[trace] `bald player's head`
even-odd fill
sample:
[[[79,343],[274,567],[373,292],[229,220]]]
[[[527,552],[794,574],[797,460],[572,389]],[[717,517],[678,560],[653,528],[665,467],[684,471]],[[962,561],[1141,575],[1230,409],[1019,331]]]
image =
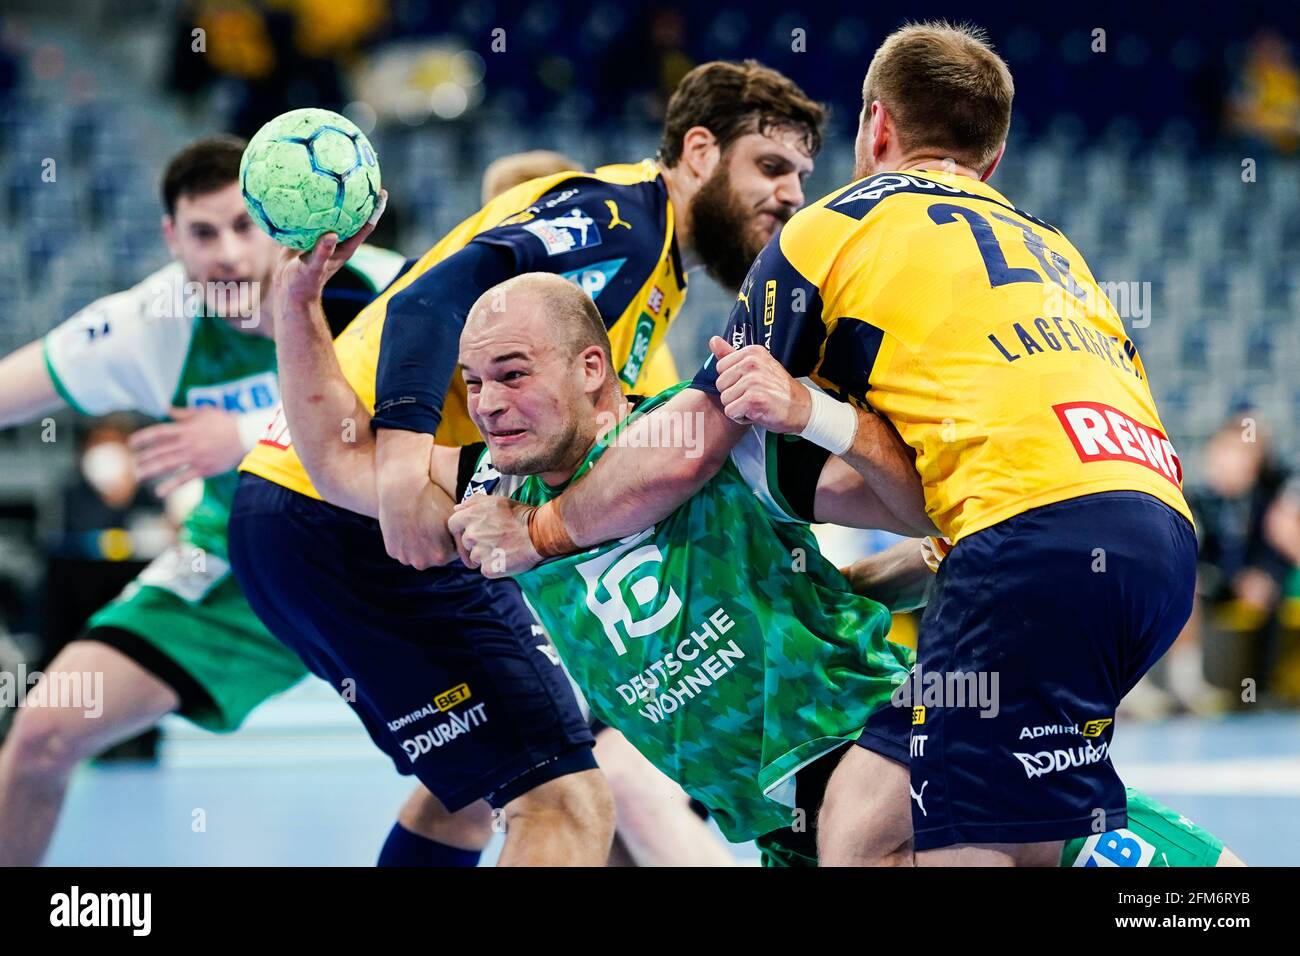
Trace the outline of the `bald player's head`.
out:
[[[509,189],[529,180],[571,170],[582,170],[582,165],[566,155],[551,150],[534,150],[500,157],[490,164],[484,174],[482,184],[482,200],[484,204]]]
[[[613,412],[621,400],[618,378],[613,369],[610,343],[601,317],[591,298],[577,286],[551,273],[527,273],[510,279],[484,292],[471,308],[460,339],[460,367],[467,389],[470,415],[488,443],[497,469],[510,474],[541,474],[552,477],[577,464],[595,439],[597,412]]]

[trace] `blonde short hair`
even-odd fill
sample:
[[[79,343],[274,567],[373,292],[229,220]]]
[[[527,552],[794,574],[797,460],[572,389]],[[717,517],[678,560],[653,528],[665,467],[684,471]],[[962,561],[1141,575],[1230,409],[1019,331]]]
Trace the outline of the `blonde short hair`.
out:
[[[983,171],[995,158],[1008,133],[1015,86],[1006,63],[993,50],[983,29],[941,21],[909,24],[889,35],[874,54],[864,82],[864,99],[867,104],[879,100],[892,115],[904,151],[934,149],[964,165]]]
[[[582,169],[582,165],[568,156],[550,150],[535,150],[500,157],[490,164],[484,174],[482,184],[482,200],[484,204],[509,189],[529,180],[565,171]]]

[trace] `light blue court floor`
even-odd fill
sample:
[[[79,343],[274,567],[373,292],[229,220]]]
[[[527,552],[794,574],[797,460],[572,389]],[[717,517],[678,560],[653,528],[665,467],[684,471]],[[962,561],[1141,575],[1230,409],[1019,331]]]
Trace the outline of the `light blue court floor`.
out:
[[[372,865],[395,814],[411,787],[370,744],[345,706],[320,683],[307,683],[263,707],[235,735],[211,736],[179,720],[168,720],[159,763],[85,768],[76,775],[48,861],[51,865]],[[1251,865],[1300,865],[1300,715],[1261,714],[1216,720],[1186,719],[1121,726],[1112,753],[1122,777],[1214,832]],[[757,858],[751,846],[736,847],[737,862],[752,864]],[[483,859],[490,864],[499,849],[493,845]]]

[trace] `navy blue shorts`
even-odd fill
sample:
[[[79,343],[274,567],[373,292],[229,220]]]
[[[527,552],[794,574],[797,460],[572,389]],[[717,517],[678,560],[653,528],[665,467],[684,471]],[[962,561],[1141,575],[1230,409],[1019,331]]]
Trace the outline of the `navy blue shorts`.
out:
[[[917,851],[960,844],[1048,842],[1078,837],[1126,826],[1126,794],[1109,756],[1117,704],[1174,641],[1190,615],[1195,581],[1196,541],[1191,523],[1159,500],[1135,491],[1090,495],[1034,509],[961,539],[942,564],[919,630],[917,665],[909,682],[912,815]]]
[[[591,735],[559,662],[512,580],[489,580],[459,564],[419,572],[388,557],[377,521],[281,487],[254,475],[243,474],[235,497],[229,528],[231,566],[251,606],[270,631],[348,701],[375,742],[404,774],[413,774],[452,812],[482,798],[498,807],[541,784],[567,774],[596,768]]]

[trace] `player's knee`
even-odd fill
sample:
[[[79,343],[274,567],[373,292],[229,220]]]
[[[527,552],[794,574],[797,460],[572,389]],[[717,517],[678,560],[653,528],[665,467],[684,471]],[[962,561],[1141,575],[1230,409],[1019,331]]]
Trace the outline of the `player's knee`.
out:
[[[612,839],[615,814],[613,796],[603,774],[598,770],[588,770],[566,775],[547,782],[511,801],[506,807],[507,826],[535,823],[551,826],[574,826],[582,829],[609,833]]]
[[[826,800],[818,817],[818,854],[824,865],[885,866],[910,866],[915,864],[908,811],[881,801],[864,801],[856,806],[851,800],[840,797]]]
[[[86,750],[86,735],[79,732],[78,723],[87,719],[79,711],[73,715],[57,709],[41,708],[26,708],[19,711],[4,744],[15,776],[20,780],[28,783],[60,780],[70,774],[80,760],[90,755]]]

